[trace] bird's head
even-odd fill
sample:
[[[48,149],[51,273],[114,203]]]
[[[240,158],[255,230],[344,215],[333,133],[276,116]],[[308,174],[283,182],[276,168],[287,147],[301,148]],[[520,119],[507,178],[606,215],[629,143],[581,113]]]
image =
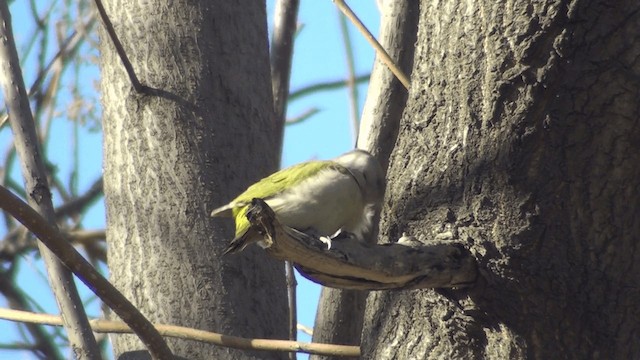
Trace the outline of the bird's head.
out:
[[[368,152],[360,149],[356,149],[340,156],[333,161],[349,170],[356,180],[362,191],[365,203],[372,204],[380,204],[383,198],[386,185],[383,169],[377,159]]]

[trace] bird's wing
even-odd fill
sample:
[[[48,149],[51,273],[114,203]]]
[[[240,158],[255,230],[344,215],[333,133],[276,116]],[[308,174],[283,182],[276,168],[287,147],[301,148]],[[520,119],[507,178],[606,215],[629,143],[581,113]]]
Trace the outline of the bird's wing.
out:
[[[295,165],[277,172],[263,179],[249,187],[246,191],[241,194],[229,203],[225,205],[215,209],[211,213],[211,217],[234,217],[245,207],[249,205],[253,198],[260,198],[267,199],[272,197],[285,190],[286,188],[294,186],[298,183],[324,169],[338,165],[329,161],[312,161]]]
[[[246,241],[245,233],[249,230],[250,226],[248,219],[241,214],[246,212],[249,205],[254,198],[269,199],[296,185],[323,170],[334,168],[342,172],[348,172],[343,166],[331,161],[310,161],[293,166],[279,171],[259,181],[251,186],[228,204],[218,208],[212,211],[211,216],[234,217],[236,224],[236,239],[231,242],[237,245]]]
[[[257,198],[268,199],[297,184],[322,170],[338,165],[330,161],[312,161],[301,163],[277,172],[263,179],[251,186],[230,203],[236,208],[245,206],[250,203],[253,198]]]

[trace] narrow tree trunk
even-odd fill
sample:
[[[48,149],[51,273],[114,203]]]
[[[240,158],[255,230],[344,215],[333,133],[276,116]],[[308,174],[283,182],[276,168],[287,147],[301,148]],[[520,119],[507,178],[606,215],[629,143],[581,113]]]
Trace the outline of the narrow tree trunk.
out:
[[[265,8],[264,3],[252,1],[153,1],[149,2],[109,1],[105,6],[141,83],[159,90],[156,96],[135,93],[111,42],[102,31],[102,83],[104,110],[105,191],[111,280],[153,321],[175,324],[240,336],[284,339],[287,335],[286,296],[283,264],[269,259],[261,252],[249,250],[240,255],[221,258],[220,254],[233,234],[231,220],[212,220],[209,216],[211,209],[228,201],[253,181],[276,169],[278,151],[270,140],[275,133],[271,92]],[[174,339],[168,341],[175,355],[190,359],[286,358],[282,353],[251,353],[194,342]],[[143,347],[132,335],[113,335],[115,352],[123,358],[135,357]]]
[[[428,290],[371,293],[368,300],[363,335],[364,359],[412,359],[473,358],[508,359],[595,358],[627,359],[640,357],[639,321],[640,257],[637,247],[640,230],[640,120],[638,104],[640,97],[640,13],[636,2],[569,1],[449,2],[445,4],[422,1],[421,12],[411,90],[395,148],[390,161],[387,193],[381,226],[382,237],[395,240],[405,232],[424,240],[461,241],[477,255],[483,276],[474,288],[445,293]]]
[[[382,61],[378,60],[374,63],[358,136],[358,148],[365,149],[375,155],[386,171],[390,152],[393,148],[398,131],[398,125],[407,97],[407,90]],[[334,289],[323,286],[318,306],[314,327],[313,342],[359,345],[361,336],[365,304],[368,293],[364,291]],[[418,12],[418,3],[411,0],[386,1],[381,8],[381,26],[379,40],[387,52],[406,74],[410,74],[413,57],[413,47],[415,42]],[[312,360],[330,359],[334,357],[316,355],[311,355]],[[378,234],[375,228],[372,235]]]

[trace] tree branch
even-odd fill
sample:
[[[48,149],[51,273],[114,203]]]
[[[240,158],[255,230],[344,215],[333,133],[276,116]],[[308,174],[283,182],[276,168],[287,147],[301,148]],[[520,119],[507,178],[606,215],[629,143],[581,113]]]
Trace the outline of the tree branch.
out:
[[[347,77],[346,81],[348,89],[348,95],[350,107],[352,135],[353,135],[354,143],[357,141],[357,137],[360,117],[359,110],[359,102],[358,89],[356,83],[354,52],[346,18],[345,15],[338,11],[338,17],[340,30],[343,44],[345,49],[345,57],[347,68]]]
[[[62,360],[66,358],[60,353],[60,350],[55,343],[54,337],[47,333],[43,327],[32,323],[30,323],[25,326],[35,341],[35,347],[29,350],[36,352],[38,351],[48,359],[57,360]],[[29,302],[15,285],[14,281],[10,281],[11,277],[7,272],[2,272],[0,275],[0,291],[4,296],[9,305],[12,309],[27,310],[29,309]]]
[[[405,87],[409,90],[410,84],[409,79],[399,67],[394,62],[386,51],[375,38],[357,16],[345,2],[344,0],[333,0],[337,7],[347,16],[363,35],[366,39],[374,48],[376,52],[381,59],[389,68]]]
[[[346,357],[360,357],[360,350],[358,346],[351,346],[316,343],[307,343],[283,340],[267,339],[250,339],[227,335],[174,325],[154,324],[153,326],[164,336],[210,343],[221,346],[240,349],[267,351],[282,351]],[[61,326],[61,318],[58,316],[0,308],[0,319],[13,321]],[[98,319],[90,320],[92,330],[99,333],[132,333],[125,323]]]
[[[408,241],[403,237],[400,242],[391,244],[371,245],[364,244],[352,238],[336,239],[332,242],[330,251],[326,249],[327,245],[318,239],[278,223],[273,212],[262,199],[254,199],[246,216],[254,227],[265,236],[266,252],[278,259],[292,261],[299,272],[312,281],[326,286],[345,289],[370,290],[439,288],[460,287],[471,285],[477,279],[477,270],[475,260],[468,251],[458,244],[444,244],[426,245],[413,241]]]
[[[82,31],[74,30],[61,44],[57,52],[39,72],[28,91],[28,95],[30,98],[35,94],[41,91],[41,85],[53,66],[55,64],[60,60],[64,61],[65,58],[74,53],[82,42],[86,33]],[[93,25],[96,19],[92,16],[87,22],[88,23],[82,25],[82,29],[90,29]],[[9,115],[5,113],[0,118],[0,128],[2,128],[8,119]]]
[[[131,63],[117,35],[102,3],[101,0],[95,0],[96,7],[102,22],[108,35],[112,42],[121,60],[132,85],[134,89],[137,93],[143,93],[148,94],[150,89],[139,81]]]
[[[297,27],[297,18],[299,6],[299,0],[278,0],[275,7],[273,37],[271,44],[271,70],[273,97],[276,126],[279,132],[276,140],[277,148],[281,153],[288,98],[292,58],[294,45],[294,37]]]
[[[343,87],[348,86],[348,80],[335,80],[333,81],[325,82],[314,84],[309,85],[293,91],[290,93],[288,98],[290,102],[291,101],[316,92],[323,91],[328,91],[336,89]],[[356,84],[360,84],[370,80],[370,74],[364,74],[356,77],[355,82]]]
[[[21,165],[28,201],[46,220],[42,220],[51,228],[57,231],[53,207],[38,139],[22,75],[14,38],[11,26],[11,16],[7,2],[2,1],[0,5],[0,70],[0,82],[3,88],[5,101],[7,105],[12,130],[14,134],[16,150],[21,160]],[[49,281],[59,307],[64,319],[71,347],[77,352],[79,357],[100,358],[100,352],[95,339],[92,335],[84,309],[71,274],[46,247],[38,243],[39,248],[48,271]]]
[[[84,194],[76,198],[70,200],[56,209],[55,208],[56,220],[60,221],[66,216],[72,216],[82,212],[102,195],[103,181],[99,177]],[[12,261],[15,256],[38,245],[32,237],[23,235],[25,227],[19,226],[11,230],[0,243],[0,260],[8,260]],[[73,236],[67,236],[72,242],[80,240]],[[103,255],[98,257],[103,260]]]
[[[173,359],[171,352],[161,336],[149,321],[139,312],[137,308],[96,270],[68,243],[57,229],[51,225],[29,206],[5,188],[0,185],[0,208],[9,213],[32,232],[54,253],[59,257],[63,264],[73,272],[84,283],[131,328],[147,347],[154,358],[159,359]]]
[[[77,214],[81,212],[89,205],[99,198],[103,193],[103,181],[102,177],[99,177],[84,194],[78,197],[72,199],[67,202],[59,207],[55,211],[57,220],[63,218],[61,217]]]

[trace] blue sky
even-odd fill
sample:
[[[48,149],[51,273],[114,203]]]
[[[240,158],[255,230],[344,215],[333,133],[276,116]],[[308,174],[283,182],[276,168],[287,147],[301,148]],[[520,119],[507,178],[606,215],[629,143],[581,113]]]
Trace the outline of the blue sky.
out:
[[[286,126],[282,162],[283,167],[315,158],[324,159],[334,157],[353,148],[354,136],[349,119],[350,113],[348,93],[346,89],[318,93],[289,103],[288,114],[291,118],[313,107],[321,109],[319,113],[302,123]],[[345,52],[340,33],[337,10],[332,1],[307,0],[301,2],[299,20],[304,26],[296,39],[291,82],[292,91],[308,85],[345,78],[347,74]],[[83,150],[78,153],[81,169],[78,180],[78,190],[83,193],[102,172],[102,140],[100,132],[82,130],[78,139],[78,147]],[[43,312],[58,313],[46,281],[46,277],[39,256],[22,258],[18,280],[23,290],[43,306]],[[61,120],[52,129],[52,140],[48,145],[49,153],[61,174],[69,174],[73,153],[68,144],[74,130],[72,122]],[[313,326],[320,287],[298,275],[298,306],[299,322],[309,327]],[[356,74],[370,73],[374,56],[373,50],[353,26],[348,25],[355,53]],[[374,35],[378,32],[379,14],[374,0],[348,2],[353,10],[369,28]],[[18,43],[26,38],[29,29],[21,28],[31,23],[20,19],[28,14],[17,7],[26,2],[14,1],[11,8],[14,30]],[[102,200],[93,206],[83,221],[86,229],[104,228],[104,205]],[[14,324],[0,320],[1,343],[8,343],[21,337],[16,333]],[[87,85],[85,91],[90,94],[96,91],[93,80],[98,78],[98,68],[87,68]],[[0,351],[0,359],[31,359],[28,352]],[[11,135],[6,127],[0,131],[0,143],[5,151]],[[359,107],[361,111],[366,93],[366,84],[359,86]],[[271,29],[274,0],[268,0],[267,7]],[[88,310],[91,316],[100,316],[95,300]],[[29,70],[30,61],[26,61],[25,80],[29,85],[32,80]],[[299,333],[300,340],[310,341],[309,337]],[[83,289],[84,298],[90,297],[89,290]],[[6,306],[6,302],[0,298],[0,306]]]

